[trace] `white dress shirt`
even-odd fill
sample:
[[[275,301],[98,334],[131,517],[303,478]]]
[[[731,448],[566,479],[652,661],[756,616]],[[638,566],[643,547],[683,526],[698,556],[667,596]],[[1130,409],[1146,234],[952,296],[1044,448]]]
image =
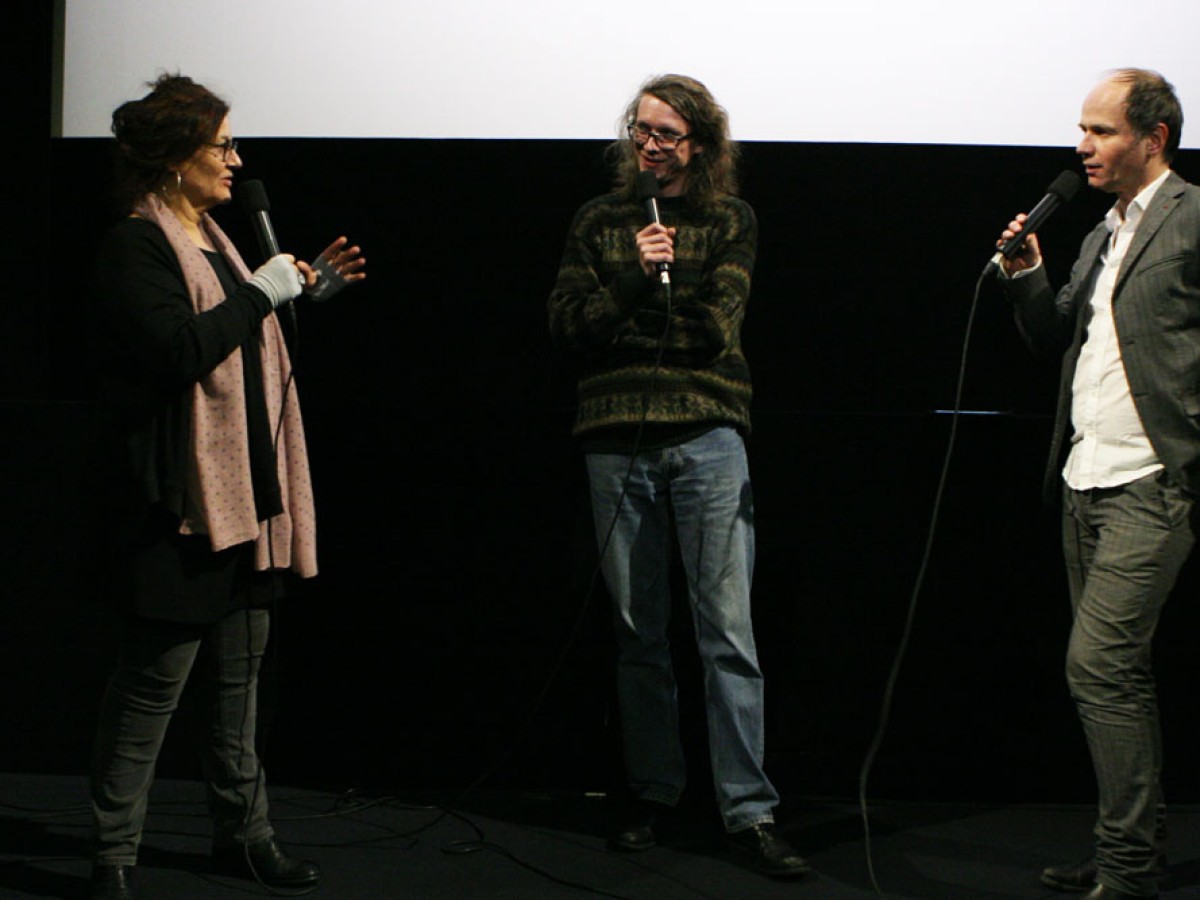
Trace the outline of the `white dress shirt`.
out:
[[[1112,296],[1121,265],[1146,209],[1168,175],[1169,170],[1143,189],[1128,206],[1123,219],[1116,205],[1107,212],[1105,222],[1110,232],[1089,302],[1090,317],[1072,385],[1072,424],[1074,429],[1070,452],[1062,474],[1067,484],[1076,491],[1125,485],[1163,467],[1152,447],[1133,402],[1122,359],[1112,311]]]

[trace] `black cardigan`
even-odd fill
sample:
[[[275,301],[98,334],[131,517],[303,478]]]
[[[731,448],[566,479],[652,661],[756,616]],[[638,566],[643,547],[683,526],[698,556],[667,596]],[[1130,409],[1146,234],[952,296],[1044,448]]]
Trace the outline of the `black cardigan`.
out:
[[[207,537],[177,534],[187,501],[192,387],[242,346],[255,351],[243,354],[252,449],[252,469],[260,520],[280,510],[257,345],[261,322],[273,309],[264,292],[247,283],[238,284],[222,258],[209,255],[228,295],[221,304],[201,314],[194,313],[180,264],[164,233],[154,224],[132,216],[117,224],[103,240],[97,256],[95,348],[97,380],[95,384],[96,438],[92,469],[92,507],[90,516],[101,594],[123,610],[148,618],[195,623],[213,622],[235,607],[263,605],[270,597],[274,580],[253,572],[253,544],[246,544],[214,554]]]

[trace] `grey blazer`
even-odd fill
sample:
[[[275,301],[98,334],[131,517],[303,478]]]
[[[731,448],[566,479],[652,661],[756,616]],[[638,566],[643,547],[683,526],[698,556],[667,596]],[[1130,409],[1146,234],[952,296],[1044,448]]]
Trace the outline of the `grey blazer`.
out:
[[[1200,190],[1171,171],[1147,209],[1121,266],[1113,296],[1113,316],[1123,363],[1135,406],[1152,445],[1173,481],[1200,496]],[[1042,267],[1023,278],[1002,280],[1013,305],[1018,328],[1031,350],[1041,355],[1063,353],[1055,425],[1044,487],[1048,499],[1057,497],[1070,424],[1072,382],[1090,312],[1088,302],[1108,230],[1102,221],[1084,240],[1066,286],[1055,295]]]

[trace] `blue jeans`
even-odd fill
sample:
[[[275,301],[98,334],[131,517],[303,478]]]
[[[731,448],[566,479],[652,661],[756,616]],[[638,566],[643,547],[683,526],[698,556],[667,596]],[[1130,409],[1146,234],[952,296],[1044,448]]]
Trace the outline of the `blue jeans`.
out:
[[[682,557],[699,654],[703,667],[710,750],[717,801],[726,829],[732,832],[772,820],[779,796],[764,773],[763,683],[751,625],[750,593],[754,556],[753,503],[744,443],[735,430],[723,426],[683,444],[642,453],[632,460],[627,454],[586,454],[595,526],[601,547],[612,525],[612,533],[602,559],[602,570],[613,602],[617,652],[617,681],[626,771],[633,791],[638,798],[675,805],[685,785],[685,761],[679,735],[677,693],[667,635],[671,604],[669,583],[672,518]],[[620,497],[628,473],[628,493]]]
[[[1098,880],[1112,888],[1138,896],[1157,892],[1164,811],[1160,782],[1162,751],[1155,683],[1151,663],[1151,646],[1161,610],[1193,545],[1193,500],[1159,471],[1121,487],[1086,491],[1064,490],[1064,548],[1074,618],[1067,656],[1067,680],[1085,732],[1097,778],[1099,814],[1095,829]]]
[[[118,665],[104,695],[92,767],[92,802],[96,833],[96,861],[108,865],[132,865],[136,863],[155,765],[167,728],[198,656],[209,710],[206,739],[200,752],[216,846],[253,843],[271,836],[262,768],[255,751],[257,677],[270,630],[267,611],[234,610],[212,626],[180,624],[129,617],[121,622]]]

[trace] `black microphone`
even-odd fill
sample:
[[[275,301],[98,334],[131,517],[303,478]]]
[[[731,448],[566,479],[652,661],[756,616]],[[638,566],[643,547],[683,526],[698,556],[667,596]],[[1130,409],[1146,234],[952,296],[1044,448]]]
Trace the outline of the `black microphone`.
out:
[[[1021,231],[1005,242],[988,263],[988,269],[998,269],[1002,258],[1010,259],[1019,252],[1029,234],[1035,233],[1046,220],[1062,205],[1073,199],[1081,187],[1081,177],[1073,170],[1063,170],[1049,186],[1045,195],[1029,213]]]
[[[269,215],[270,205],[263,183],[259,179],[237,183],[236,190],[240,204],[251,217],[260,250],[265,261],[280,253],[280,248],[273,229]]]
[[[281,253],[269,215],[270,205],[262,180],[250,180],[237,183],[235,190],[240,204],[251,218],[259,247],[264,262]],[[286,307],[288,320],[295,329],[297,320],[294,304],[288,303]]]
[[[650,222],[656,224],[661,224],[657,200],[660,195],[660,186],[656,175],[650,171],[640,171],[636,179],[636,189],[639,199],[643,202],[647,217]],[[657,266],[660,282],[665,286],[670,287],[669,263],[659,262]]]

